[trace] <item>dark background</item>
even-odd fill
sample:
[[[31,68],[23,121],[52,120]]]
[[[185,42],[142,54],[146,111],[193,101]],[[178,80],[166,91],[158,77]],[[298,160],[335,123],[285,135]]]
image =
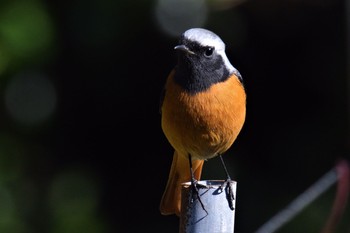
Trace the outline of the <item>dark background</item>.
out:
[[[173,150],[163,134],[160,125],[159,103],[160,93],[168,74],[176,63],[174,49],[179,33],[167,34],[162,28],[156,13],[161,1],[123,1],[102,0],[47,1],[32,0],[28,1],[1,1],[0,6],[0,90],[2,100],[0,104],[0,232],[83,232],[87,233],[128,232],[178,232],[178,217],[159,215],[158,206],[169,172]],[[225,156],[232,178],[238,182],[235,232],[253,232],[334,166],[339,159],[348,158],[349,148],[349,114],[347,46],[346,3],[339,0],[295,0],[233,1],[204,1],[200,12],[208,12],[204,21],[193,23],[176,18],[171,19],[180,32],[190,27],[205,27],[217,33],[225,42],[229,59],[242,74],[247,92],[247,118],[241,134]],[[336,189],[332,187],[278,232],[320,232],[330,212]],[[217,158],[205,162],[203,179],[224,179],[225,175]],[[350,232],[348,208],[336,232]]]

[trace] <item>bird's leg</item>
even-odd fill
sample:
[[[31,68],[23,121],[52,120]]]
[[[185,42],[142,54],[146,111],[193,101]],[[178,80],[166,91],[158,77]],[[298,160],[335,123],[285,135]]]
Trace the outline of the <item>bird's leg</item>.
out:
[[[197,181],[194,177],[194,173],[192,165],[192,159],[190,153],[189,156],[189,163],[190,167],[191,181],[191,185],[192,191],[190,201],[192,204],[194,201],[194,195],[196,195],[198,200],[200,203],[203,210],[208,214],[207,210],[206,210],[202,201],[200,197],[198,188],[197,187]]]
[[[227,177],[225,182],[224,183],[221,187],[222,190],[224,185],[225,185],[225,188],[226,198],[228,202],[228,204],[231,210],[234,210],[233,201],[234,201],[234,197],[232,184],[231,180],[232,181],[229,174],[223,159],[221,153],[219,156],[221,160],[221,162],[223,166]]]

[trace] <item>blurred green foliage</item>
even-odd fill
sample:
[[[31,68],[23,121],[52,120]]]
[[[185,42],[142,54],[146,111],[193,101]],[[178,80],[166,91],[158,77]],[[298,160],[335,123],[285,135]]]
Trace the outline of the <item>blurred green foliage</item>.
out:
[[[54,179],[49,196],[53,220],[53,233],[78,232],[82,232],[80,231],[91,233],[105,232],[105,226],[103,221],[97,214],[99,197],[97,191],[98,190],[96,182],[93,177],[85,172],[79,172],[79,169],[74,169],[73,171],[69,171],[60,175]]]
[[[21,64],[44,62],[53,49],[55,34],[55,29],[51,18],[44,4],[40,0],[21,1],[15,0],[17,1],[3,1],[0,4],[0,48],[1,53],[0,66],[0,74],[6,70],[6,68],[13,68]]]

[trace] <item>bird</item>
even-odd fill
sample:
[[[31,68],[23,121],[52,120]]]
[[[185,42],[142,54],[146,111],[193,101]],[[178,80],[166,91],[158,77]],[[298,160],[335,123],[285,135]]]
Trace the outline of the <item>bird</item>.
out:
[[[181,34],[178,45],[173,48],[177,51],[177,63],[166,78],[160,102],[161,126],[163,133],[174,150],[171,166],[166,186],[161,199],[159,208],[162,215],[168,215],[175,214],[180,217],[181,209],[181,184],[190,181],[196,191],[196,184],[200,179],[204,162],[219,155],[227,175],[227,181],[230,178],[221,156],[231,147],[243,127],[246,116],[246,93],[241,74],[230,62],[225,52],[225,44],[217,34],[205,28],[190,28]]]

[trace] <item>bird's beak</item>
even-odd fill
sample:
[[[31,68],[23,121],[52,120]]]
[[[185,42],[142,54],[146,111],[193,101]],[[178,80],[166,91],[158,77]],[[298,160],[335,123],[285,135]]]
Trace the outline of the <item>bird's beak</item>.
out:
[[[175,50],[179,50],[192,55],[196,54],[187,47],[188,46],[182,45],[178,45],[174,47]]]

